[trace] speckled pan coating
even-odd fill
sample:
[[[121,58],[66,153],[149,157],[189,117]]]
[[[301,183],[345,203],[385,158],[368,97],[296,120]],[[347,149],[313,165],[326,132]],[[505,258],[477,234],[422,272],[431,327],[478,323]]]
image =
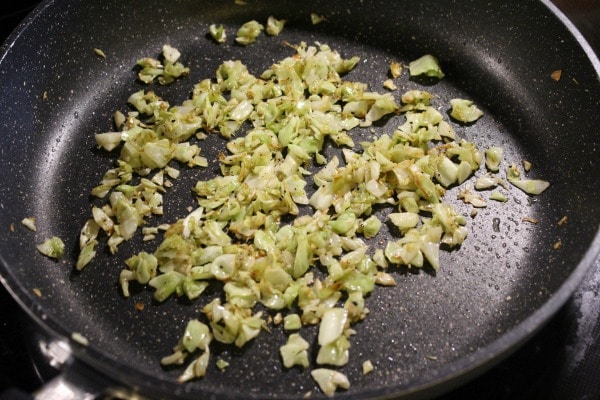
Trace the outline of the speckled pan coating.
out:
[[[486,113],[474,126],[453,125],[460,135],[482,146],[501,145],[506,148],[505,162],[531,161],[535,167],[529,175],[551,181],[552,187],[533,201],[514,189],[507,204],[492,204],[468,222],[469,236],[462,248],[442,255],[442,269],[435,275],[429,270],[394,270],[398,286],[376,290],[366,303],[372,314],[356,328],[349,366],[342,368],[353,384],[349,391],[336,394],[338,398],[424,397],[441,393],[475,376],[509,353],[541,326],[567,299],[598,252],[599,201],[600,101],[599,63],[545,3],[534,1],[445,0],[435,1],[249,1],[245,7],[228,2],[176,1],[57,0],[45,2],[6,40],[0,58],[0,252],[3,281],[43,327],[68,338],[73,331],[83,334],[91,344],[88,348],[73,344],[77,357],[102,374],[158,398],[271,398],[300,398],[311,390],[315,399],[322,396],[306,370],[282,371],[277,350],[286,338],[278,328],[239,351],[217,347],[212,357],[228,360],[232,366],[221,373],[212,363],[207,377],[184,386],[174,382],[181,369],[162,369],[157,360],[169,353],[188,319],[195,316],[206,299],[189,304],[182,300],[152,304],[150,291],[139,290],[128,300],[120,296],[117,278],[124,257],[144,247],[139,241],[125,244],[116,258],[101,257],[79,274],[70,267],[76,255],[77,233],[89,214],[90,200],[87,194],[111,163],[110,157],[94,148],[94,133],[110,130],[113,111],[128,109],[125,102],[130,93],[141,88],[132,68],[138,57],[157,56],[165,42],[179,49],[191,76],[168,87],[152,87],[173,105],[187,98],[194,82],[214,75],[215,68],[225,59],[241,59],[256,74],[292,52],[282,42],[319,41],[340,50],[344,56],[361,55],[361,65],[347,78],[365,81],[380,92],[391,59],[406,63],[428,52],[437,56],[447,77],[439,83],[408,79],[406,72],[399,80],[400,91],[425,87],[439,96],[435,104],[445,113],[450,97],[472,98]],[[263,37],[247,48],[232,44],[235,29],[252,18],[264,22],[269,14],[289,21],[280,37]],[[168,215],[181,217],[193,202],[189,189],[191,182],[215,173],[211,167],[205,173],[187,172],[165,201]],[[62,236],[68,247],[66,260],[56,263],[41,257],[33,245],[52,235]],[[205,37],[211,23],[224,23],[231,38],[226,45],[217,45]],[[213,160],[225,142],[213,136],[203,145],[206,157]],[[18,222],[29,216],[37,217],[38,232],[28,231]],[[310,22],[311,11],[326,16],[326,22],[313,26]],[[370,359],[376,370],[362,377],[361,364]],[[390,131],[401,122],[398,116],[379,129]],[[540,219],[539,224],[522,223],[522,216]],[[550,78],[551,72],[562,69],[560,82]],[[97,57],[92,48],[102,49],[107,58]],[[136,301],[146,304],[142,312],[134,310]],[[451,190],[446,198],[455,203],[456,192]],[[32,294],[32,287],[42,290],[40,299]],[[560,240],[562,246],[556,251],[552,245]],[[566,214],[567,224],[556,224]],[[467,215],[465,204],[456,204]]]

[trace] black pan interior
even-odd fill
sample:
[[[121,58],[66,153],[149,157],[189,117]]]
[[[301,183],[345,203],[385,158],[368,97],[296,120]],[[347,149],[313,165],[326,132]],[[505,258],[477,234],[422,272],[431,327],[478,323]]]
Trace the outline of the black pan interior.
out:
[[[158,360],[175,345],[185,325],[211,297],[191,303],[178,299],[155,305],[151,292],[139,288],[129,300],[121,297],[117,281],[124,257],[153,246],[134,240],[122,246],[117,257],[100,256],[81,273],[73,273],[78,231],[88,216],[91,202],[88,193],[112,162],[111,156],[95,149],[93,134],[113,129],[111,120],[114,110],[127,111],[126,97],[142,88],[132,68],[138,58],[157,55],[166,42],[181,50],[183,63],[191,68],[190,76],[168,87],[151,87],[173,105],[188,97],[193,83],[213,75],[218,65],[228,59],[241,59],[256,75],[293,51],[282,43],[325,42],[346,56],[360,55],[362,63],[346,78],[368,82],[373,90],[381,91],[391,59],[406,63],[426,53],[437,55],[447,76],[439,83],[401,78],[399,91],[423,87],[440,96],[436,103],[445,113],[450,97],[472,98],[486,114],[472,126],[454,125],[457,133],[481,146],[504,145],[506,162],[532,161],[531,176],[551,181],[551,189],[534,199],[513,188],[509,202],[490,205],[469,222],[469,237],[460,249],[442,255],[442,268],[436,275],[430,270],[394,270],[398,286],[376,290],[367,302],[372,314],[356,328],[349,366],[343,368],[353,386],[336,397],[376,397],[437,393],[484,368],[524,340],[564,302],[598,249],[600,203],[597,197],[600,91],[597,60],[592,62],[575,37],[542,1],[489,2],[484,0],[426,2],[280,1],[239,4],[198,1],[45,1],[5,43],[0,61],[2,139],[0,189],[1,254],[6,282],[36,317],[66,337],[77,331],[90,340],[90,347],[75,348],[78,355],[101,371],[135,386],[152,388],[154,394],[175,392],[183,398],[207,393],[222,398],[299,398],[311,390],[316,398],[320,392],[305,370],[282,370],[277,353],[286,336],[277,328],[241,350],[216,346],[213,356],[232,363],[225,372],[212,366],[206,378],[183,386],[174,382],[181,369],[160,367]],[[264,21],[270,15],[289,20],[280,37],[261,37],[253,46],[217,45],[205,36],[210,23],[223,23],[231,34],[248,19]],[[187,171],[166,198],[167,217],[151,223],[172,222],[194,204],[189,185],[216,172],[214,166],[203,172]],[[54,234],[65,239],[69,256],[55,263],[35,253],[34,244]],[[202,144],[206,156],[213,161],[225,142],[213,135]],[[29,215],[37,218],[38,232],[32,233],[18,223]],[[450,190],[446,197],[468,216],[470,208],[456,201],[456,191]],[[325,15],[326,21],[315,26],[310,23],[310,12]],[[363,377],[361,364],[370,359],[376,370]],[[402,120],[394,116],[380,131],[393,130]],[[561,81],[550,79],[551,72],[563,69]],[[521,221],[523,217],[539,219],[538,225]],[[106,59],[95,55],[92,48],[103,49]],[[31,294],[33,287],[42,290],[40,299]],[[139,301],[146,305],[141,313],[134,308]],[[556,224],[564,216],[569,218],[565,225]]]

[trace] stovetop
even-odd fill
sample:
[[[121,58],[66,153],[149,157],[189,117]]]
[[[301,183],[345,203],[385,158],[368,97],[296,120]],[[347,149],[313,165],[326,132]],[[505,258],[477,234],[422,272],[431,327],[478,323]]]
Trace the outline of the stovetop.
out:
[[[570,300],[545,327],[511,356],[481,376],[461,387],[441,397],[440,400],[477,399],[500,400],[558,399],[563,400],[585,400],[600,399],[600,258],[598,258],[584,281]],[[25,392],[32,392],[42,384],[42,376],[47,377],[47,373],[40,371],[32,363],[23,331],[23,313],[7,291],[0,284],[0,400],[8,388],[17,388]],[[595,51],[600,55],[600,0],[552,0],[577,27]],[[18,2],[0,5],[0,42],[4,40],[16,26],[39,1],[22,0]]]

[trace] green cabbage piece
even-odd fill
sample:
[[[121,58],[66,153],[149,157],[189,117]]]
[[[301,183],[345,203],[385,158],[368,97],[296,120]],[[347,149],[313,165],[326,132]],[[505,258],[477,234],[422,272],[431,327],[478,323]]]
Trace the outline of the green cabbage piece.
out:
[[[411,76],[425,75],[429,77],[435,77],[441,79],[445,76],[441,69],[438,59],[434,55],[427,54],[409,63],[409,72]]]
[[[285,24],[287,21],[284,19],[277,19],[273,16],[269,16],[267,20],[266,27],[265,29],[266,33],[272,36],[276,36],[280,34],[283,29]]]
[[[347,389],[350,387],[350,383],[346,375],[338,371],[332,369],[324,368],[319,368],[311,370],[311,375],[317,383],[324,394],[330,397],[334,395],[334,394],[338,388],[343,389]]]
[[[61,238],[56,236],[47,239],[41,243],[36,246],[37,250],[42,254],[48,257],[55,259],[59,259],[63,257],[65,245]]]
[[[212,23],[209,27],[209,33],[214,40],[218,43],[224,43],[226,40],[227,35],[226,34],[225,30],[222,24],[217,25]]]
[[[162,63],[160,60],[148,57],[142,58],[137,61],[137,64],[141,69],[138,74],[139,79],[146,84],[152,83],[155,79],[162,85],[170,84],[176,79],[189,74],[189,68],[180,63],[178,60],[181,54],[177,49],[169,45],[165,44],[162,48]]]
[[[309,366],[308,351],[309,347],[309,343],[305,340],[297,333],[293,333],[288,338],[286,344],[280,347],[280,353],[284,367],[291,368],[297,365],[306,368]]]
[[[243,24],[237,31],[235,41],[242,45],[247,45],[253,43],[260,34],[264,29],[264,26],[258,22],[253,20]]]
[[[458,99],[451,99],[450,104],[452,108],[450,114],[450,116],[458,121],[466,123],[470,123],[475,121],[483,116],[483,112],[476,106],[475,106],[471,100],[456,98]]]
[[[228,141],[217,161],[220,175],[196,182],[192,190],[196,204],[181,218],[171,223],[153,252],[140,252],[127,260],[119,278],[124,296],[128,296],[130,283],[153,287],[156,302],[185,295],[190,302],[221,286],[221,295],[204,304],[201,316],[207,323],[191,322],[172,354],[163,359],[163,365],[182,364],[192,352],[200,352],[180,376],[181,382],[205,375],[209,360],[210,340],[242,347],[270,327],[268,314],[258,309],[285,313],[283,330],[296,330],[305,325],[319,325],[317,364],[339,366],[348,363],[351,347],[352,326],[369,315],[364,299],[378,285],[395,285],[393,276],[385,270],[394,265],[439,268],[440,245],[457,247],[467,238],[466,218],[443,200],[447,189],[465,182],[481,165],[483,156],[474,144],[458,138],[438,108],[436,97],[427,91],[411,90],[403,94],[399,105],[392,94],[371,92],[365,83],[349,81],[343,76],[358,65],[359,57],[345,58],[325,44],[310,46],[302,43],[294,47],[295,52],[255,77],[241,61],[224,61],[212,77],[194,84],[190,98],[173,107],[151,90],[134,92],[127,101],[134,111],[114,117],[117,130],[95,135],[98,146],[119,156],[115,166],[109,169],[91,192],[106,203],[92,207],[92,216],[80,233],[80,268],[89,263],[97,250],[100,235],[106,235],[109,251],[116,252],[120,244],[134,237],[140,227],[153,238],[160,230],[144,227],[153,215],[163,215],[163,197],[178,176],[177,164],[192,168],[208,166],[200,147],[190,141],[218,133]],[[166,82],[166,70],[176,70],[180,54],[172,48],[163,48],[163,61],[145,59],[142,63],[144,80]],[[309,365],[307,344],[294,333],[280,350],[284,366]],[[326,394],[349,386],[347,378],[335,371],[319,368],[312,373]],[[353,129],[400,116],[397,127],[358,143]],[[428,56],[411,63],[411,74],[444,77],[435,58]],[[252,43],[264,28],[255,21],[239,29],[237,40],[242,45]],[[381,229],[392,230],[397,237],[385,243],[376,239]],[[341,148],[341,154],[326,158],[328,142]],[[266,30],[271,35],[279,22],[269,18]],[[519,181],[517,170],[510,170],[506,177]],[[219,38],[219,26],[208,29]]]

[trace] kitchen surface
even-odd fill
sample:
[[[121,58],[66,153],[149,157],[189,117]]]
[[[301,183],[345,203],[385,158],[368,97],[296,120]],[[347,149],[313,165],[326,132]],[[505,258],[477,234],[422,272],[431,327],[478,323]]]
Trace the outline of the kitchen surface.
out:
[[[576,400],[600,399],[600,259],[598,259],[574,295],[558,314],[531,339],[506,359],[476,379],[442,396],[441,400],[470,399],[506,400],[547,399]],[[23,330],[23,313],[4,288],[0,285],[0,394],[10,388],[17,388],[25,392],[32,392],[54,373],[51,367],[38,365],[33,361],[38,357],[27,349],[27,336]],[[555,0],[555,4],[563,11],[595,51],[600,54],[600,0]],[[22,1],[0,5],[0,40],[5,40],[12,30],[38,2]]]

